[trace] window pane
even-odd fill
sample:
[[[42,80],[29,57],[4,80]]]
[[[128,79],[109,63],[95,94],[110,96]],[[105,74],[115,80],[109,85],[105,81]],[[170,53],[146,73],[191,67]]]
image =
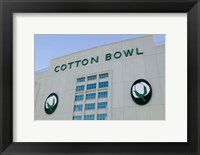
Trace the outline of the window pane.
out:
[[[86,100],[93,99],[97,98],[96,97],[96,93],[89,93],[91,94],[86,94]]]
[[[85,115],[84,118],[84,120],[94,120],[94,115]]]
[[[87,79],[88,81],[93,80],[94,80],[98,77],[95,75],[91,76],[88,76]]]
[[[84,85],[80,85],[82,86],[76,86],[76,91],[83,91],[84,89]]]
[[[79,101],[83,100],[84,95],[76,95],[75,97],[75,101]]]
[[[85,81],[85,77],[81,77],[83,78],[79,78],[78,77],[77,82],[84,82]]]
[[[91,110],[95,109],[95,103],[89,103],[85,105],[85,110]]]
[[[96,83],[91,83],[93,84],[87,84],[87,90],[96,89]]]
[[[98,98],[106,98],[108,93],[107,94],[107,90],[106,92],[99,92],[98,94]]]
[[[98,105],[98,109],[102,109],[107,108],[107,102],[99,102]]]
[[[97,120],[107,120],[107,114],[97,114]]]
[[[84,105],[75,105],[74,107],[74,111],[81,111],[83,106]]]
[[[100,74],[99,77],[100,79],[105,78],[109,77],[108,76],[108,73],[104,73],[106,74]]]
[[[73,116],[73,120],[82,120],[82,116]]]
[[[106,82],[99,82],[99,88],[104,88],[108,87],[108,81],[104,81]]]

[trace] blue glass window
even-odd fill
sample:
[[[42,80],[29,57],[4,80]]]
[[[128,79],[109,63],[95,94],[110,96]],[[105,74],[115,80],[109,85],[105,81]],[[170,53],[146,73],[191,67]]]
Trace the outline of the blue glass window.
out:
[[[87,79],[88,81],[93,80],[94,80],[98,77],[95,75],[91,76],[88,76]]]
[[[73,116],[73,120],[82,120],[82,116]]]
[[[96,83],[91,83],[93,84],[87,84],[87,90],[96,89]]]
[[[107,114],[97,114],[97,120],[107,120]]]
[[[89,104],[85,104],[85,110],[90,110],[95,109],[95,103],[87,103]]]
[[[84,105],[75,105],[74,107],[74,111],[81,111],[83,106]]]
[[[99,88],[104,88],[108,87],[108,81],[104,81],[106,82],[99,82]]]
[[[76,95],[75,97],[75,101],[82,101],[84,97],[84,95]]]
[[[106,78],[108,77],[108,73],[104,73],[106,74],[101,74],[99,75],[99,79]]]
[[[94,120],[94,115],[85,115],[84,118],[84,120]]]
[[[79,85],[81,86],[76,86],[76,91],[83,91],[84,89],[84,85]]]
[[[93,99],[97,98],[96,97],[96,93],[89,93],[91,94],[86,94],[86,100]]]
[[[84,82],[85,81],[85,77],[81,77],[83,78],[79,78],[78,77],[77,82]]]
[[[98,105],[98,109],[102,109],[107,108],[107,102],[99,102]]]
[[[98,94],[98,98],[106,98],[108,94],[107,90],[106,92],[99,92]]]

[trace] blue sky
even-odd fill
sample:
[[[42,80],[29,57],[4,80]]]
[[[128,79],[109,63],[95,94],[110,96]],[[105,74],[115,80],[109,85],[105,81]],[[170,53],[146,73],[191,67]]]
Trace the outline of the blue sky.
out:
[[[88,49],[95,47],[120,41],[139,37],[145,35],[139,34],[90,34],[70,34],[72,35],[66,34],[37,34],[36,33],[34,42],[35,46],[35,71],[41,70],[41,69],[49,67],[50,61],[55,58],[70,54],[76,52]],[[165,40],[165,35],[154,35],[154,43],[166,41]]]

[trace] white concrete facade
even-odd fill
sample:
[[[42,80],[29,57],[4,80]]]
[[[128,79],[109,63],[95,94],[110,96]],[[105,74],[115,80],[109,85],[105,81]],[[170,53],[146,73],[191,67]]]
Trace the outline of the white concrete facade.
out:
[[[147,36],[114,43],[90,49],[54,59],[51,62],[48,71],[38,74],[35,73],[35,120],[73,120],[74,116],[80,116],[83,121],[86,115],[93,115],[96,121],[98,114],[106,114],[106,120],[165,120],[165,45],[159,45],[155,46],[152,34]],[[144,79],[149,82],[152,88],[152,96],[149,102],[145,105],[138,105],[133,100],[130,93],[132,84],[138,79]],[[52,114],[46,114],[44,108],[45,101],[49,94],[54,93],[58,94],[59,102],[57,108]],[[87,84],[91,83],[96,83],[96,89],[91,90],[87,90]],[[75,61],[89,59],[88,64],[84,66],[79,62],[78,67]],[[86,100],[86,94],[90,93],[95,93],[96,95],[95,99],[90,99]],[[104,81],[108,81],[108,87],[104,88],[99,88],[99,83]],[[98,108],[98,102],[107,102],[107,108]],[[98,92],[107,92],[107,97],[103,98],[98,98]],[[85,104],[94,103],[94,109],[86,110]],[[83,94],[83,100],[79,101],[75,101],[75,95]],[[126,57],[123,51],[131,50],[134,49],[133,54]],[[84,84],[84,90],[76,92],[76,86],[79,86]],[[82,110],[77,111],[73,109],[75,105],[82,105]],[[88,81],[86,77],[96,75],[96,79]],[[112,59],[106,61],[106,56],[109,52],[112,56]],[[77,82],[77,79],[85,77],[85,82]],[[100,75],[105,73],[109,76],[105,78],[99,78]],[[98,58],[98,62],[93,61],[91,65],[91,57]],[[116,56],[121,58],[114,58],[114,53],[118,51],[122,53],[121,57],[119,53],[115,55]],[[61,68],[63,64],[67,64],[63,66],[63,72]],[[71,61],[71,69],[69,64]]]

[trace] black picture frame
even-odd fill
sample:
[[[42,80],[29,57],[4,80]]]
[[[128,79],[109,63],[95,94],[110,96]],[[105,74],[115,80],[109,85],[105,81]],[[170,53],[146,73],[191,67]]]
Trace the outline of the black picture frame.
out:
[[[1,154],[62,154],[119,154],[132,154],[136,155],[151,154],[160,154],[165,155],[169,154],[194,155],[200,154],[200,106],[199,101],[200,93],[199,95],[200,84],[199,80],[200,74],[200,53],[200,4],[199,0],[81,0],[4,0],[0,0],[0,150]],[[172,143],[168,142],[162,143],[94,143],[57,143],[53,142],[49,143],[35,143],[31,142],[27,143],[19,142],[13,142],[13,60],[13,13],[49,13],[49,12],[53,13],[82,12],[87,12],[92,13],[97,12],[126,13],[130,12],[139,13],[187,13],[187,67],[188,71],[187,76],[187,90],[188,116],[187,120],[188,124],[188,143]]]

